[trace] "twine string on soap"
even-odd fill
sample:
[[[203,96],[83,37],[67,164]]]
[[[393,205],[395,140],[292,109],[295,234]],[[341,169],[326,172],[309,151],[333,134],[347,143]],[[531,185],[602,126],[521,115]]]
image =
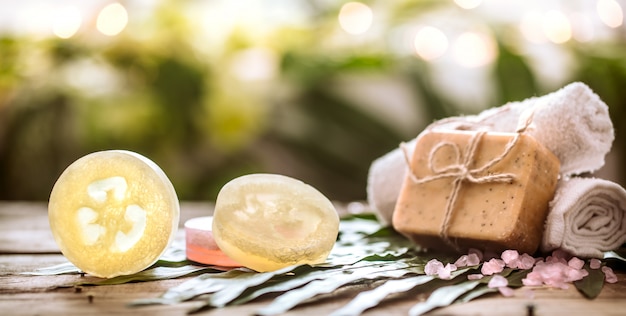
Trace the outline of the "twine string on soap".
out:
[[[431,149],[428,158],[428,167],[432,172],[433,175],[422,178],[418,178],[415,173],[410,162],[408,151],[405,143],[399,144],[410,172],[408,174],[411,180],[416,184],[420,184],[444,178],[454,178],[452,182],[453,186],[452,191],[446,205],[444,220],[440,228],[440,237],[449,245],[455,249],[459,250],[457,245],[451,241],[448,235],[448,231],[450,224],[450,220],[462,183],[466,181],[479,184],[486,183],[504,183],[513,181],[516,177],[511,173],[491,174],[477,176],[501,161],[510,153],[517,143],[520,137],[521,133],[525,132],[532,120],[532,112],[517,129],[514,137],[509,141],[501,154],[489,161],[479,168],[470,169],[470,165],[474,159],[478,146],[483,136],[488,132],[484,131],[478,131],[471,137],[462,158],[458,144],[451,142],[444,141],[439,143]],[[442,168],[435,166],[435,157],[438,151],[445,147],[451,147],[454,153],[454,159],[455,163]]]

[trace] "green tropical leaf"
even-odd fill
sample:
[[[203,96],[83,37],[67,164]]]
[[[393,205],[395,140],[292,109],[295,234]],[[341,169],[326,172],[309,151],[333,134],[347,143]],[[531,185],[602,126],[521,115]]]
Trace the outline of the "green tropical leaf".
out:
[[[335,266],[352,264],[364,260],[372,261],[387,260],[395,260],[407,257],[414,257],[416,253],[415,245],[389,227],[382,227],[373,216],[352,216],[341,220],[339,238],[325,263],[321,266]]]
[[[587,276],[580,280],[573,282],[578,291],[586,297],[590,299],[597,297],[600,293],[603,287],[605,279],[604,273],[599,269],[591,269],[587,263],[584,268],[590,273]]]
[[[498,292],[498,288],[490,288],[485,284],[483,284],[479,286],[466,293],[459,298],[453,303],[465,303],[482,296],[486,294],[497,292]]]
[[[307,274],[307,273],[315,270],[311,265],[301,265],[293,268],[283,269],[277,273],[269,272],[258,274],[263,277],[251,277],[246,280],[248,282],[237,282],[228,287],[221,290],[212,295],[209,300],[210,306],[218,307],[222,307],[241,296],[244,291],[266,283],[271,279],[274,282],[278,283],[285,280],[293,280],[295,276],[299,276]],[[299,280],[302,277],[298,277]]]
[[[67,274],[80,274],[82,271],[71,263],[67,262],[56,265],[48,267],[41,268],[31,272],[26,272],[20,273],[25,275],[44,276],[54,275]]]
[[[344,270],[339,273],[335,273],[327,276],[323,279],[313,281],[302,287],[293,289],[277,297],[271,304],[257,312],[258,315],[275,315],[283,313],[287,311],[301,303],[318,295],[330,293],[341,287],[358,281],[375,279],[380,278],[398,278],[412,271],[406,270],[407,265],[400,262],[394,263],[387,263],[379,265],[360,267],[353,270]]]
[[[243,275],[246,276],[251,275],[251,271],[244,269],[234,269],[226,272],[216,273],[208,273],[202,274],[177,286],[168,289],[161,297],[155,298],[137,300],[130,303],[131,306],[159,304],[174,304],[195,298],[197,296],[218,291],[226,287],[229,283]]]
[[[135,301],[132,305],[161,304],[170,304],[182,302],[196,297],[200,295],[215,293],[222,290],[232,291],[239,294],[247,288],[262,284],[277,276],[289,273],[294,273],[300,270],[308,270],[311,266],[303,265],[298,266],[290,266],[276,271],[260,273],[244,268],[231,270],[226,272],[218,273],[206,273],[170,289],[159,298]],[[219,300],[225,300],[224,298]]]
[[[458,298],[454,303],[465,303],[482,296],[491,293],[499,292],[497,288],[489,288],[487,285],[493,276],[482,277],[484,278],[477,280],[482,284]],[[523,286],[522,281],[531,270],[514,270],[509,268],[505,268],[499,275],[506,277],[509,287],[519,287]]]
[[[604,259],[615,259],[619,260],[623,262],[626,262],[626,258],[617,252],[615,251],[609,251],[604,253]]]
[[[99,279],[94,281],[90,280],[86,281],[80,281],[73,284],[73,286],[80,285],[111,285],[128,283],[133,282],[144,282],[169,279],[172,279],[197,273],[208,271],[217,271],[214,267],[200,266],[186,265],[179,267],[157,267],[148,269],[141,272],[129,275],[124,275],[107,279]]]
[[[251,289],[248,294],[243,295],[232,301],[231,305],[237,305],[245,303],[268,293],[278,293],[288,291],[292,289],[297,288],[314,280],[322,279],[328,276],[329,272],[326,270],[312,269],[312,270],[299,275],[288,276],[283,280],[258,288]],[[210,300],[206,306],[210,306],[213,300]]]
[[[470,291],[481,283],[478,281],[465,281],[465,282],[458,284],[442,287],[434,291],[425,302],[418,303],[409,310],[409,316],[416,316],[421,315],[433,309],[450,305],[458,298],[462,295]]]
[[[516,270],[512,272],[507,276],[508,284],[509,287],[513,287],[515,288],[524,286],[522,282],[522,280],[533,270],[529,269],[526,269],[528,270]]]
[[[173,245],[168,247],[164,253],[160,257],[154,266],[177,266],[190,264],[191,262],[187,260],[186,254],[186,250],[183,245]]]
[[[297,275],[283,282],[274,284],[260,288],[249,293],[251,294],[241,297],[232,303],[234,304],[241,304],[256,298],[264,294],[275,292],[283,292],[297,288],[312,281],[333,277],[332,276],[337,273],[351,273],[354,268],[359,266],[345,266],[347,267],[336,268],[332,270],[313,270],[303,275]],[[382,271],[382,268],[389,269],[394,267],[398,269],[389,271],[387,275],[389,277],[399,277],[408,274],[423,274],[423,264],[416,264],[414,259],[400,259],[400,261],[388,263],[389,262],[373,262],[367,263],[373,267],[378,266]],[[369,259],[371,259],[375,256],[371,256],[360,262],[365,262]]]
[[[485,276],[477,281],[478,281],[483,284],[487,284],[493,277],[493,276],[498,275],[502,276],[508,279],[509,276],[514,270],[510,268],[505,268],[504,270],[499,273],[493,275],[489,275]]]
[[[434,280],[435,276],[422,275],[403,279],[397,279],[388,281],[373,290],[359,293],[356,297],[343,307],[335,311],[330,315],[334,316],[354,316],[359,315],[366,310],[376,306],[386,298],[393,294],[406,292],[418,286]]]

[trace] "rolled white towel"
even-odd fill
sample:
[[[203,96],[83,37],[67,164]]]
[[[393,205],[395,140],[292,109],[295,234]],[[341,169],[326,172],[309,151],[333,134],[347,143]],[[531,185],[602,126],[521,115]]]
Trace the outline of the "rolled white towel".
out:
[[[568,180],[560,180],[554,200],[550,204],[550,210],[546,221],[541,250],[546,252],[559,248],[563,249],[577,256],[602,258],[604,252],[616,249],[626,242],[626,190],[618,184],[607,180],[592,178],[572,178]]]
[[[499,107],[486,110],[477,115],[454,117],[434,122],[426,129],[475,130],[481,129],[498,132],[514,132],[521,121],[526,120],[528,114],[532,112],[532,122],[527,131],[559,158],[561,165],[560,173],[563,177],[597,170],[604,165],[605,156],[610,151],[614,136],[613,126],[608,111],[607,105],[588,87],[584,83],[574,82],[555,92],[539,97],[534,97],[518,102],[511,102]],[[371,163],[367,186],[367,197],[371,207],[377,214],[379,219],[386,224],[391,222],[391,216],[406,173],[406,163],[401,149],[396,149]],[[415,138],[409,143],[407,148],[413,149]]]
[[[369,169],[367,185],[367,197],[369,205],[374,209],[379,222],[384,225],[391,225],[391,220],[395,205],[408,168],[404,160],[405,159],[401,150],[394,150],[375,160]],[[415,146],[416,138],[406,144],[407,152],[411,155]]]
[[[559,158],[561,165],[560,174],[565,175],[573,175],[596,171],[604,165],[606,154],[610,151],[614,138],[613,126],[609,114],[608,107],[589,87],[582,83],[574,82],[557,91],[540,98],[535,98],[532,122],[529,133]]]

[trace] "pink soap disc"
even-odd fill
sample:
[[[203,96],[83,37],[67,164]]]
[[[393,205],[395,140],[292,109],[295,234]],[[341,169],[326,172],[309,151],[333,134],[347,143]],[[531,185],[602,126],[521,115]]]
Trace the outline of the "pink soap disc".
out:
[[[214,239],[212,231],[212,226],[213,216],[206,216],[189,219],[184,224],[186,240],[186,255],[189,260],[204,264],[221,266],[226,267],[241,267],[242,265],[229,258],[229,257],[220,250]]]

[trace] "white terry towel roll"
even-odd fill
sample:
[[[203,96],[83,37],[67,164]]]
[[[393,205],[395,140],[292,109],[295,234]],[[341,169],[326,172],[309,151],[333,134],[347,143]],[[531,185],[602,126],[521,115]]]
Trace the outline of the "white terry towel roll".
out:
[[[607,105],[584,83],[574,82],[555,92],[539,97],[534,97],[518,102],[512,102],[499,107],[486,110],[477,115],[448,118],[433,123],[426,129],[475,130],[479,129],[500,132],[514,132],[521,120],[526,120],[525,114],[532,112],[532,122],[527,131],[559,158],[561,164],[560,175],[566,176],[595,171],[604,165],[605,156],[610,151],[614,136],[613,126],[608,111]],[[369,170],[367,188],[367,197],[371,208],[376,212],[379,219],[385,224],[390,223],[395,204],[407,171],[406,162],[399,148],[372,162]],[[412,140],[407,148],[413,149],[416,140]]]
[[[557,91],[543,97],[535,98],[532,122],[529,130],[530,134],[559,158],[561,163],[560,174],[565,175],[572,175],[596,171],[604,165],[606,154],[610,151],[614,137],[614,132],[607,105],[589,87],[582,83],[577,82],[568,85]]]
[[[407,166],[404,159],[402,150],[394,150],[375,160],[372,164],[369,170],[367,185],[367,192],[368,204],[375,209],[375,213],[380,223],[384,225],[391,225],[392,214],[407,171]],[[406,144],[407,154],[412,155],[417,139],[417,137]]]
[[[577,256],[602,258],[605,251],[615,250],[626,241],[626,190],[619,185],[607,180],[592,178],[572,178],[568,180],[560,180],[554,200],[550,204],[550,210],[547,220],[540,250],[547,252],[559,248],[563,249]]]

